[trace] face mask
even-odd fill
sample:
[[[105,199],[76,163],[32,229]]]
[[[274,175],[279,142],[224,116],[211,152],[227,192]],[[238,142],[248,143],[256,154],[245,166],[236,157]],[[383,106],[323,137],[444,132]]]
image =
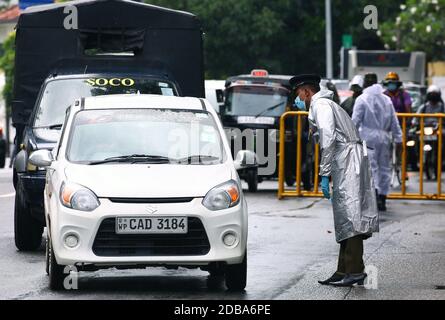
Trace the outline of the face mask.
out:
[[[389,83],[388,86],[388,90],[391,91],[396,91],[398,88],[397,84],[393,83]]]
[[[294,103],[294,106],[301,111],[306,111],[306,106],[305,102],[300,99],[299,96],[297,96]]]
[[[427,94],[427,100],[432,102],[435,103],[439,102],[441,98],[441,96],[439,94],[435,93],[431,93]]]

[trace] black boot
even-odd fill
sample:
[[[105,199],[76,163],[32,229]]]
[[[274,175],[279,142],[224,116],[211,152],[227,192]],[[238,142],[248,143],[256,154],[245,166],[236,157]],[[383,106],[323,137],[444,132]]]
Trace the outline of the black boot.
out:
[[[345,276],[345,274],[340,274],[342,273],[335,272],[331,277],[327,279],[322,281],[319,281],[317,282],[323,285],[330,285],[331,283],[341,281]]]
[[[361,273],[357,274],[347,274],[342,280],[335,282],[331,282],[330,284],[334,286],[341,287],[350,287],[354,285],[354,284],[363,285],[367,275],[366,273]]]

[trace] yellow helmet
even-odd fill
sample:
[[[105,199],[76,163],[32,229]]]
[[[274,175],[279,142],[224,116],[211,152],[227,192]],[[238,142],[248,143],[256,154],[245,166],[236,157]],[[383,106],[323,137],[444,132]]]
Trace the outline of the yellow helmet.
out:
[[[390,72],[386,75],[385,80],[386,81],[398,81],[396,82],[400,81],[400,79],[399,75],[395,72]]]

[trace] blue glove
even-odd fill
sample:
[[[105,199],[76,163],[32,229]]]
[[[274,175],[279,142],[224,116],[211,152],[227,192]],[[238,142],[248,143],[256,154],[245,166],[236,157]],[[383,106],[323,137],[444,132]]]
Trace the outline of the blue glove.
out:
[[[325,176],[322,176],[321,185],[322,186],[322,190],[323,194],[326,199],[330,199],[330,190],[329,181],[329,177]]]

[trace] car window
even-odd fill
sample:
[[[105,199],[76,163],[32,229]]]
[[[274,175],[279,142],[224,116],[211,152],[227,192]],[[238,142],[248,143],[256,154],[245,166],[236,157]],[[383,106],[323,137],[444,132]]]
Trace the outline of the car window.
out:
[[[272,116],[279,117],[284,113],[290,92],[286,89],[278,87],[256,86],[234,86],[234,87],[227,89],[226,108],[226,115],[255,116],[264,112],[263,116]],[[269,107],[271,109],[266,111]]]
[[[134,94],[138,93],[142,94],[177,95],[173,84],[167,82],[141,78],[89,78],[63,79],[51,81],[47,83],[41,98],[38,109],[35,114],[33,127],[45,127],[63,123],[66,109],[74,100],[83,97],[116,94]]]
[[[111,157],[117,157],[131,155],[144,155],[166,157],[172,160],[184,159],[193,156],[211,157],[211,164],[220,163],[225,160],[223,146],[219,131],[211,115],[206,112],[183,111],[160,109],[114,109],[112,110],[86,110],[78,112],[74,118],[67,149],[67,159],[72,162],[81,163],[87,163],[101,161]]]

